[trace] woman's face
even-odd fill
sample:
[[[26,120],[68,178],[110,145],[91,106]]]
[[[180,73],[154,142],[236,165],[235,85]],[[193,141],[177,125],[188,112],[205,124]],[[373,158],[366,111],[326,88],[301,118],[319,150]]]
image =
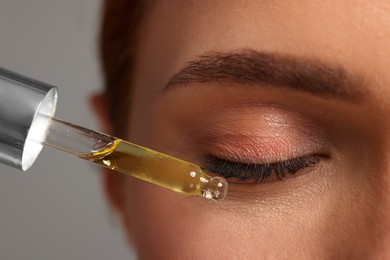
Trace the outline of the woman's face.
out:
[[[228,197],[220,203],[179,194],[133,178],[124,178],[111,189],[121,201],[118,205],[130,238],[141,258],[192,259],[274,259],[316,259],[383,258],[390,257],[390,12],[389,1],[238,1],[159,1],[146,11],[140,30],[132,91],[130,127],[128,140],[175,156],[214,170],[217,174],[230,175]]]

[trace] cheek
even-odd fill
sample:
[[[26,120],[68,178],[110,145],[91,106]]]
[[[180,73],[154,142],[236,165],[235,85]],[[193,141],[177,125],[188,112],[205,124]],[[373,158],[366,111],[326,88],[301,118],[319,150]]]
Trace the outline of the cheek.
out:
[[[126,198],[125,217],[129,220],[131,236],[141,258],[163,258],[168,259],[177,258],[186,259],[196,256],[202,259],[228,258],[235,254],[250,259],[254,257],[285,258],[296,258],[314,256],[328,256],[330,252],[336,256],[352,256],[357,247],[363,248],[371,239],[367,232],[371,229],[367,225],[374,220],[361,212],[371,212],[367,207],[372,204],[366,188],[342,176],[328,182],[331,186],[319,187],[315,185],[310,192],[286,198],[275,198],[267,200],[236,201],[226,200],[218,203],[207,201],[201,198],[184,196],[132,178],[126,178]],[[350,237],[358,237],[363,239],[356,241]]]
[[[210,202],[206,201],[202,198],[184,196],[137,180],[128,180],[126,190],[126,205],[127,215],[130,219],[131,225],[131,234],[139,255],[141,258],[152,259],[163,257],[165,259],[187,259],[196,256],[202,259],[215,259],[222,256],[227,252],[233,253],[237,251],[235,245],[240,245],[240,242],[234,239],[242,237],[234,235],[233,230],[236,234],[241,229],[233,223],[234,216],[213,209],[214,202]],[[225,240],[230,237],[229,241]]]
[[[256,220],[246,217],[225,208],[226,206],[219,206],[214,202],[206,201],[201,198],[185,196],[161,189],[139,181],[129,180],[126,187],[127,209],[127,215],[131,220],[131,227],[132,237],[140,257],[148,259],[154,258],[175,259],[189,259],[195,257],[201,259],[211,259],[228,258],[239,253],[245,253],[245,255],[255,255],[252,249],[258,248],[258,244],[264,244],[261,239],[262,227],[255,227]]]
[[[273,258],[306,258],[310,256],[328,256],[333,253],[334,258],[351,258],[356,251],[362,252],[364,248],[369,248],[373,240],[372,224],[377,222],[374,215],[375,209],[375,195],[370,191],[370,187],[375,186],[363,171],[349,172],[341,166],[332,176],[326,176],[304,187],[310,191],[297,190],[295,196],[276,197],[267,199],[248,193],[247,198],[234,201],[229,199],[219,203],[208,202],[200,198],[183,196],[132,178],[126,178],[126,216],[131,222],[131,233],[141,256],[148,258],[166,256],[166,258],[190,258],[196,255],[202,258],[216,258],[224,256],[240,255],[252,259],[257,256]],[[317,183],[328,183],[321,186]]]

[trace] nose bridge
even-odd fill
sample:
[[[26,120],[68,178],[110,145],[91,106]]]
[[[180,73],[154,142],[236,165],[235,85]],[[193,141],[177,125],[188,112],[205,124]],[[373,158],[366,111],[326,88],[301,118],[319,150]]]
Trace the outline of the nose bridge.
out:
[[[388,224],[384,224],[389,222],[389,220],[386,220],[386,222],[379,222],[378,225],[373,224],[373,231],[372,229],[373,239],[373,243],[370,243],[371,248],[366,251],[371,252],[367,255],[371,257],[368,257],[368,259],[390,259],[390,229]]]
[[[369,233],[372,235],[372,247],[369,251],[373,254],[371,259],[390,259],[390,130],[383,133],[383,139],[381,140],[379,149],[377,154],[372,156],[379,159],[372,163],[379,163],[376,167],[372,167],[372,169],[376,169],[378,172],[370,174],[372,183],[373,195],[371,201],[372,205],[370,207],[372,212],[370,213],[371,217],[369,228],[371,229]],[[390,121],[385,124],[389,124]]]

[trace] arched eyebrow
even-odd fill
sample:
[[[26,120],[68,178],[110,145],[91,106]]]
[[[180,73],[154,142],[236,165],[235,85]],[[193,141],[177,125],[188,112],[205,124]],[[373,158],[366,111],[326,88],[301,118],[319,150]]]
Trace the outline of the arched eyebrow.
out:
[[[292,56],[275,53],[257,52],[257,51],[245,49],[237,52],[209,52],[188,63],[180,71],[173,75],[165,87],[163,91],[193,83],[233,83],[261,87],[282,88],[311,94],[322,97],[340,99],[350,101],[354,101],[361,100],[362,96],[361,89],[362,82],[361,77],[348,73],[341,65],[328,64],[319,60]]]

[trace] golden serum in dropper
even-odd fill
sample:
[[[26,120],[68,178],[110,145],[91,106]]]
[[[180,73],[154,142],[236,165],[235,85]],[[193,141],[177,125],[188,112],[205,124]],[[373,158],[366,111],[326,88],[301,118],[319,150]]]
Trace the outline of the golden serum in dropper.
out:
[[[225,179],[221,177],[212,177],[203,172],[200,167],[192,163],[143,147],[100,133],[52,118],[48,130],[48,134],[43,144],[75,155],[83,159],[88,160],[103,166],[158,185],[175,191],[191,195],[199,195],[208,199],[219,200],[225,198],[227,191],[227,183]]]

